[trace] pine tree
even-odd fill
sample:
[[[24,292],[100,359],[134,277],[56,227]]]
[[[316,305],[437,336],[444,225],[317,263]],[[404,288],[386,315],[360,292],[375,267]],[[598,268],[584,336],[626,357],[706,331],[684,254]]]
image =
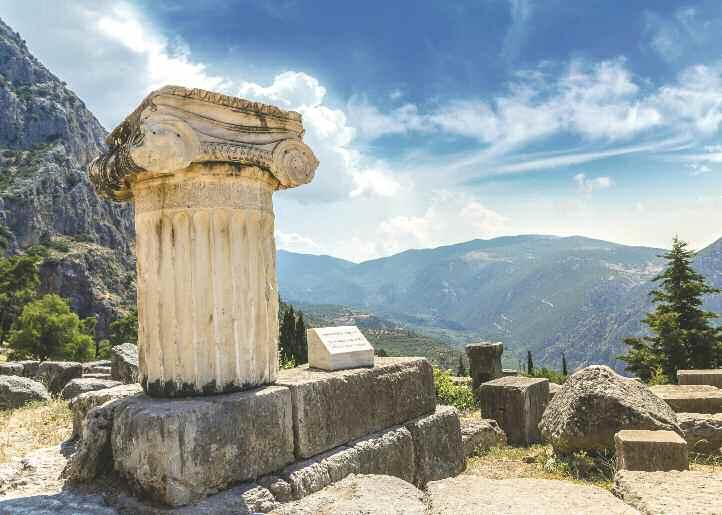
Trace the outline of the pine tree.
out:
[[[534,370],[534,366],[531,351],[527,351],[527,372],[530,376],[532,374]]]
[[[457,372],[457,376],[462,377],[463,377],[467,376],[467,372],[463,358],[463,356],[459,356],[459,362]]]
[[[297,365],[303,364],[308,362],[308,350],[306,328],[302,312],[298,311],[298,317],[295,323],[294,340],[294,345],[295,349],[294,356],[295,356]]]
[[[722,365],[722,328],[714,327],[710,322],[718,316],[702,309],[704,295],[718,293],[717,289],[710,287],[702,276],[693,270],[691,263],[695,253],[687,248],[687,244],[675,237],[671,250],[662,256],[668,261],[667,268],[653,280],[660,285],[650,293],[656,308],[643,321],[649,328],[652,335],[639,338],[627,338],[624,343],[630,347],[627,354],[618,358],[627,363],[627,369],[646,381],[661,374],[671,381],[676,381],[676,371],[683,368],[711,368]]]
[[[3,343],[10,329],[20,315],[25,305],[35,299],[40,281],[38,269],[40,259],[36,256],[15,256],[7,258],[0,258],[0,344]]]
[[[565,377],[566,376],[568,375],[568,371],[566,358],[564,353],[562,353],[562,373]]]

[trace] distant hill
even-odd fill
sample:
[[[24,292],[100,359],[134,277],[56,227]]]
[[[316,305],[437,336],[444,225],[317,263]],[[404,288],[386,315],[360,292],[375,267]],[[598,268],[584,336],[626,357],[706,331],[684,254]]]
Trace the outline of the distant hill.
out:
[[[355,306],[410,327],[460,341],[472,339],[501,340],[520,357],[528,349],[533,351],[536,363],[558,367],[564,351],[571,366],[577,367],[592,363],[607,363],[620,370],[623,364],[614,358],[623,351],[622,338],[643,332],[640,321],[649,306],[650,280],[663,268],[662,249],[628,246],[587,238],[527,235],[473,241],[431,249],[414,250],[358,264],[326,256],[302,255],[281,251],[277,254],[281,295],[293,302]],[[722,243],[721,239],[699,253],[695,266],[716,285],[722,287]],[[722,296],[709,299],[709,307],[722,312]],[[511,355],[506,360],[516,361]]]

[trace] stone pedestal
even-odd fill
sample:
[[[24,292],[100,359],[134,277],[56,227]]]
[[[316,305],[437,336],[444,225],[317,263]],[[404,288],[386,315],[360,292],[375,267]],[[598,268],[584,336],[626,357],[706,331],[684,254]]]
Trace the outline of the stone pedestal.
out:
[[[310,182],[319,161],[302,141],[303,129],[300,115],[270,106],[210,92],[170,86],[153,92],[108,138],[109,151],[91,164],[91,178],[99,193],[115,200],[135,200],[140,381],[148,394],[160,397],[175,397],[236,391],[274,382],[278,368],[278,294],[275,263],[273,192]]]
[[[653,471],[685,470],[689,469],[687,443],[683,438],[673,431],[625,430],[615,433],[615,447],[618,469],[623,470]]]
[[[216,492],[234,483],[253,479],[281,468],[294,461],[294,440],[290,391],[286,387],[268,386],[250,391],[180,400],[154,399],[143,395],[129,398],[115,411],[111,439],[115,470],[145,495],[172,506],[184,505]]]
[[[503,344],[500,342],[493,343],[489,342],[484,342],[466,345],[466,352],[469,359],[470,373],[472,380],[472,387],[475,392],[482,383],[496,379],[503,376],[501,357],[503,353]]]
[[[506,434],[510,444],[525,445],[540,442],[542,438],[538,426],[548,401],[549,391],[549,383],[547,379],[519,377],[504,377],[482,384],[478,391],[482,417],[496,420]]]

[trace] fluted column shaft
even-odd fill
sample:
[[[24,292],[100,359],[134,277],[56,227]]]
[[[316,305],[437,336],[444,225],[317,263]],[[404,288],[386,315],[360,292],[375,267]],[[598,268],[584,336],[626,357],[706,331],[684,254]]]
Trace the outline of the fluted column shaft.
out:
[[[132,185],[135,208],[138,286],[139,360],[141,383],[150,395],[167,397],[226,392],[270,383],[275,380],[278,368],[278,301],[272,196],[278,182],[259,168],[227,163],[192,164],[181,175],[143,174]]]

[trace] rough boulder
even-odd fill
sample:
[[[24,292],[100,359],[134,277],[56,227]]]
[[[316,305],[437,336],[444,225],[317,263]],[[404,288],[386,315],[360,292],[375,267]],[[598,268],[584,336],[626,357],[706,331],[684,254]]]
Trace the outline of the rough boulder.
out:
[[[137,346],[131,343],[125,343],[111,348],[111,375],[112,379],[127,384],[138,383],[138,350]]]
[[[38,382],[28,378],[13,376],[0,376],[0,409],[14,409],[32,401],[38,401],[49,400],[50,396],[45,386]]]
[[[575,373],[569,378],[547,407],[539,425],[545,441],[551,444],[557,453],[564,454],[580,451],[614,451],[614,433],[624,429],[668,430],[683,434],[674,412],[667,404],[652,393],[648,387],[638,381],[622,377],[606,366],[590,366]]]

